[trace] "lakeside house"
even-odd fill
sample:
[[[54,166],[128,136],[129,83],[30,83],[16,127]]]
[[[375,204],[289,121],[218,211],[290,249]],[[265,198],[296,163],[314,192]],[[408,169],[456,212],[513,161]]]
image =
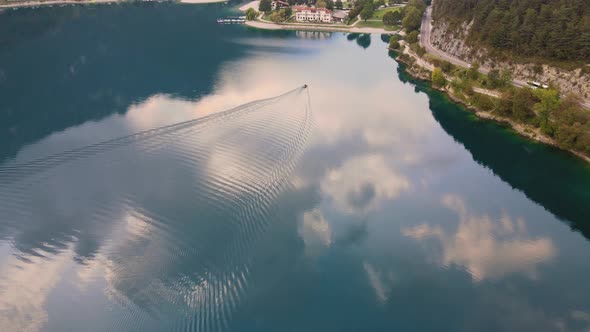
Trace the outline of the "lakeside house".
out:
[[[343,10],[337,10],[332,14],[332,18],[334,22],[343,23],[345,22],[348,16],[348,12]]]
[[[287,8],[291,5],[288,2],[279,0],[274,0],[276,1],[272,1],[271,6],[272,10],[278,10],[283,8]]]
[[[330,10],[323,8],[319,8],[304,6],[294,6],[293,9],[295,12],[295,20],[298,22],[314,22],[331,23],[333,22],[332,13]]]

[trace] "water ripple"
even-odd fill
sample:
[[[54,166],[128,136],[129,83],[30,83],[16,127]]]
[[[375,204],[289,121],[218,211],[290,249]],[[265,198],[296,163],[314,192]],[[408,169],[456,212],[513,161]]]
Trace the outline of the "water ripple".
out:
[[[121,313],[113,330],[132,326],[149,325],[149,321],[169,312],[179,315],[175,328],[188,331],[224,331],[230,326],[233,314],[247,294],[254,248],[275,219],[276,200],[289,185],[289,176],[310,135],[312,124],[309,96],[304,88],[298,88],[279,96],[256,101],[213,115],[157,128],[18,164],[6,164],[0,168],[0,238],[11,238],[17,249],[24,253],[55,251],[68,247],[66,243],[94,233],[102,234],[104,264],[109,297],[120,309]],[[19,242],[19,236],[25,237],[27,230],[53,226],[57,223],[61,236],[48,241]],[[63,198],[81,200],[67,203],[80,205],[83,215],[61,211],[56,205],[62,190],[86,193]],[[103,188],[95,189],[96,178]],[[99,189],[109,194],[92,192]],[[128,224],[123,232],[123,222]],[[50,243],[43,246],[35,243]]]

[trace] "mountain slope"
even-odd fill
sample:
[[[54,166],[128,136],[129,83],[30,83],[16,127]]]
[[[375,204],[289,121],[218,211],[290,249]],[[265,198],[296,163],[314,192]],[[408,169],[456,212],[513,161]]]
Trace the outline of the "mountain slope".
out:
[[[517,55],[528,56],[538,56],[552,60],[567,61],[582,61],[587,62],[590,58],[590,1],[586,0],[436,0],[433,6],[433,16],[435,20],[444,20],[457,28],[463,24],[470,24],[471,28],[466,41],[472,46],[483,46],[497,50],[508,51]]]

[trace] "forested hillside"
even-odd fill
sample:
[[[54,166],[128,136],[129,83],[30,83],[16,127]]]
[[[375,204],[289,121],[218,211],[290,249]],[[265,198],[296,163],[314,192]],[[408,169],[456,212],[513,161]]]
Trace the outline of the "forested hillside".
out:
[[[448,21],[457,29],[461,23],[473,23],[466,42],[472,45],[484,45],[497,50],[506,50],[518,55],[531,56],[538,56],[554,60],[590,62],[590,0],[436,0],[434,3],[433,16],[435,20],[444,19]]]

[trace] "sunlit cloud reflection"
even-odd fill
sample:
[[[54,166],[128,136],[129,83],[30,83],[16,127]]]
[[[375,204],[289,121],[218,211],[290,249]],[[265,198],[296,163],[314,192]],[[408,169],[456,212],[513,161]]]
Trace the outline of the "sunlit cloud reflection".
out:
[[[532,278],[537,278],[537,266],[541,263],[551,260],[556,254],[556,248],[550,238],[544,237],[533,238],[527,234],[526,224],[523,219],[515,219],[505,215],[497,220],[486,214],[478,215],[470,211],[462,198],[452,194],[448,194],[442,197],[442,204],[447,208],[455,212],[459,218],[459,224],[455,233],[450,234],[437,225],[424,224],[417,226],[402,229],[402,234],[422,242],[431,239],[439,240],[442,247],[440,262],[443,266],[456,265],[464,266],[477,282],[486,279],[498,279],[513,273],[520,273]]]
[[[303,215],[303,219],[299,227],[298,231],[304,242],[307,253],[312,254],[318,251],[322,248],[329,247],[332,243],[332,232],[331,227],[327,220],[324,217],[319,209],[314,209],[314,210],[307,212]]]
[[[392,271],[379,271],[376,267],[366,261],[363,265],[364,270],[367,274],[368,279],[371,286],[375,292],[376,297],[380,303],[386,303],[390,295],[391,289],[395,280],[395,277]]]
[[[364,212],[376,207],[379,203],[385,200],[392,200],[396,198],[404,191],[410,189],[411,185],[410,180],[397,172],[388,164],[383,156],[379,155],[367,155],[352,158],[348,160],[339,168],[328,171],[327,175],[321,183],[321,187],[323,192],[334,204],[339,209],[347,213]]]
[[[0,267],[0,331],[40,331],[48,320],[48,314],[45,307],[49,294],[61,280],[66,269],[73,259],[73,252],[68,250],[67,253],[56,256],[51,260],[38,256],[26,256],[26,262],[12,256]]]

